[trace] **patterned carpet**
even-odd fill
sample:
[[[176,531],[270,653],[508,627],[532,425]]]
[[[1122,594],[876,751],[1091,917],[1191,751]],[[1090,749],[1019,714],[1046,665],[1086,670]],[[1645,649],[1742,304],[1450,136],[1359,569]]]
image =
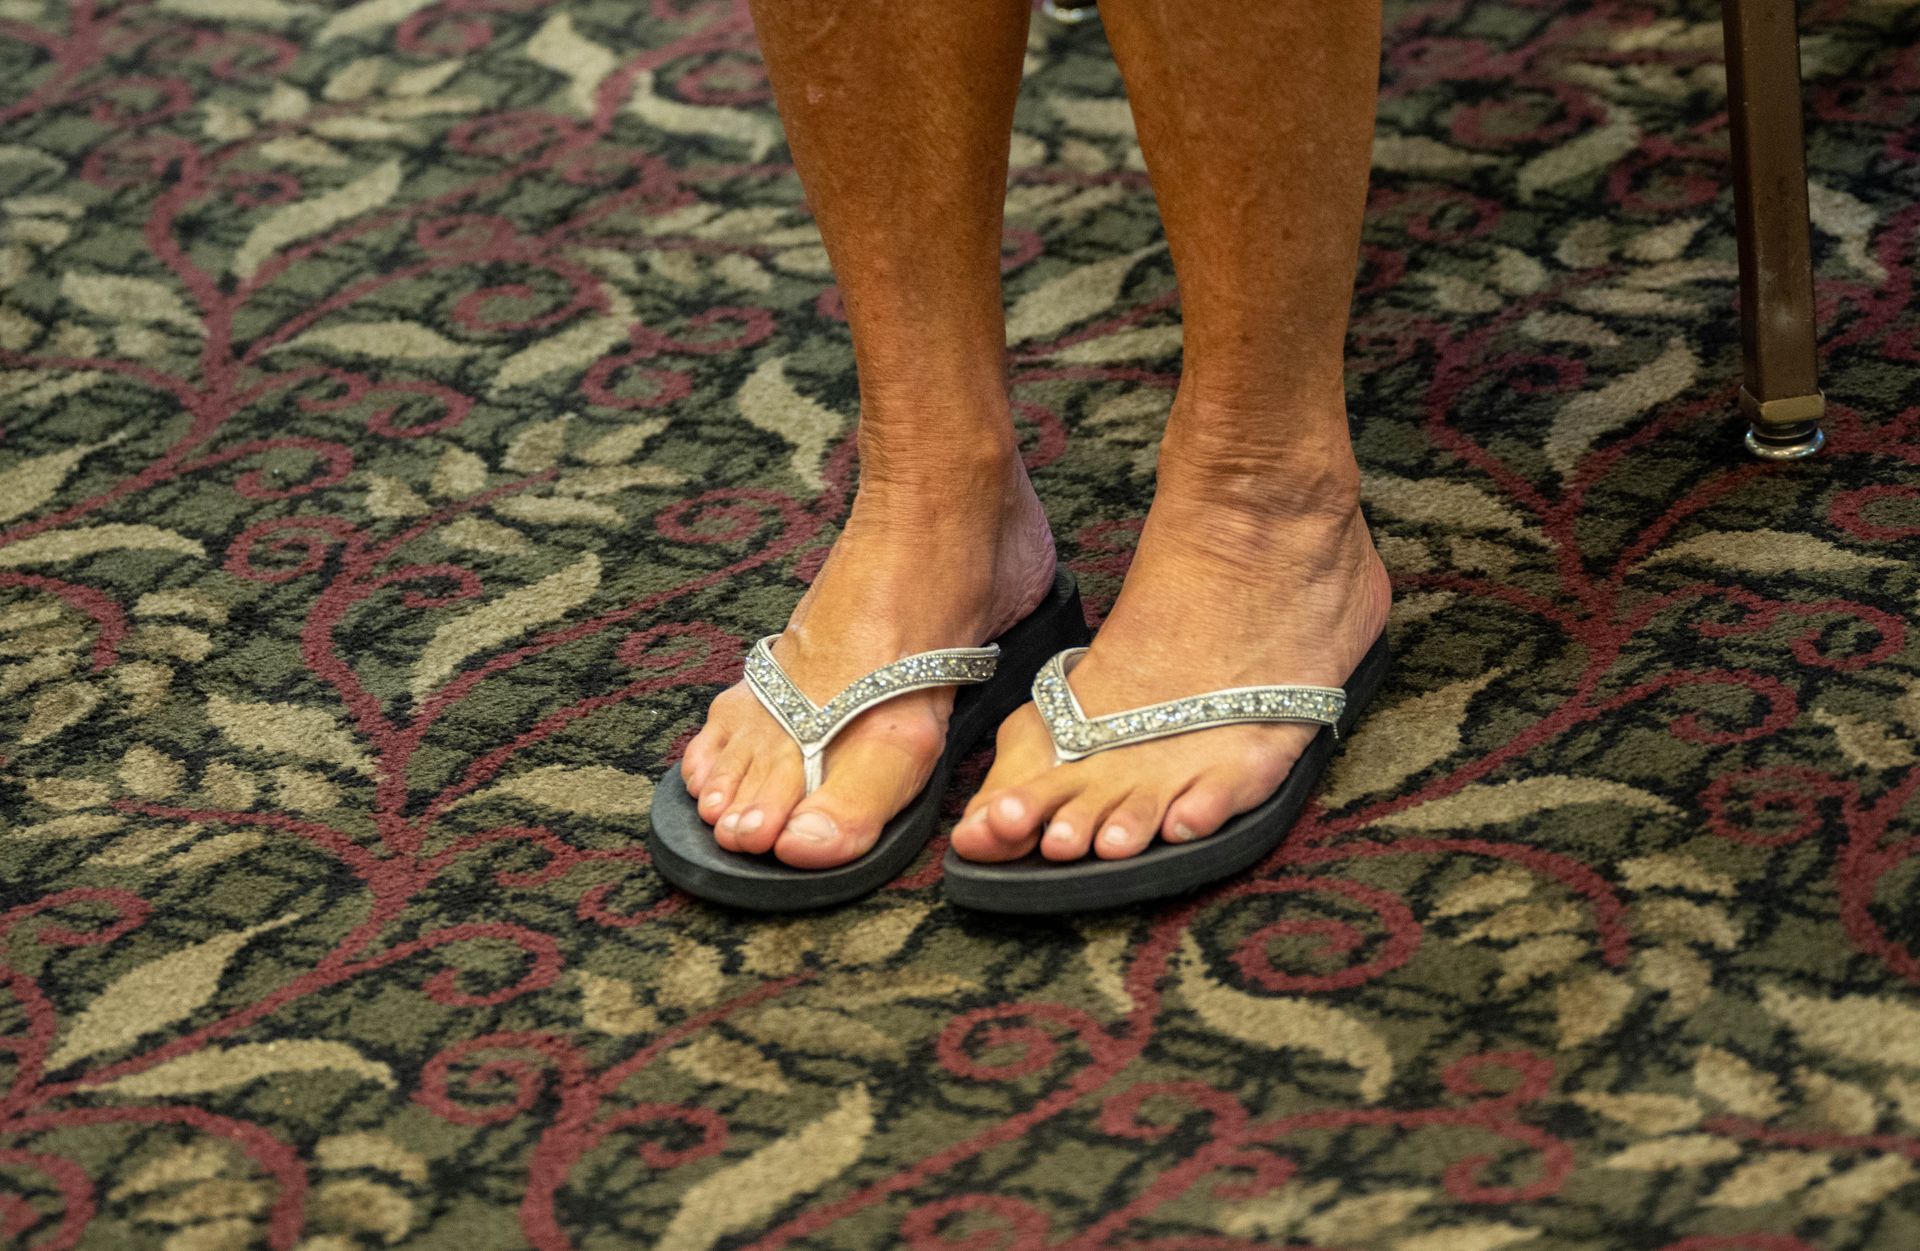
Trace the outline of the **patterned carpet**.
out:
[[[0,898],[0,1241],[17,1248],[969,1248],[1340,1248],[1391,1251],[1895,1251],[1920,1245],[1920,645],[1910,640],[1920,528],[1920,320],[1912,297],[1920,176],[1920,8],[1894,0],[1811,4],[1804,15],[1830,451],[1808,464],[1766,468],[1737,454],[1732,246],[1717,15],[1713,6],[1396,0],[1351,358],[1351,391],[1372,516],[1397,584],[1397,676],[1288,845],[1244,881],[1173,907],[1062,922],[1002,923],[943,905],[935,849],[889,891],[833,914],[775,923],[726,915],[665,890],[639,846],[650,788],[753,638],[780,623],[832,537],[852,480],[853,377],[844,320],[785,152],[742,8],[728,2],[0,0]],[[1113,599],[1143,507],[1180,348],[1171,272],[1102,32],[1036,22],[1016,140],[1005,260],[1016,395],[1029,462],[1096,616]]]

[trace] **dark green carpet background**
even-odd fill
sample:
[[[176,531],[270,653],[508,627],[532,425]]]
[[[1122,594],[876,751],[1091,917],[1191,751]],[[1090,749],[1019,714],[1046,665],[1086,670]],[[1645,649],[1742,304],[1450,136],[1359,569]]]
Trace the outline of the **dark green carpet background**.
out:
[[[943,905],[935,849],[891,890],[834,914],[778,923],[727,916],[667,891],[639,850],[649,792],[751,640],[779,625],[830,541],[850,485],[854,380],[845,325],[739,9],[725,2],[163,0],[113,5],[0,0],[0,1242],[19,1248],[1030,1248],[1326,1247],[1388,1251],[1902,1251],[1920,1244],[1920,909],[1915,909],[1920,660],[1915,641],[1920,324],[1912,296],[1920,173],[1920,7],[1884,0],[1803,9],[1830,450],[1806,465],[1759,466],[1737,452],[1734,274],[1717,14],[1711,5],[1393,2],[1350,392],[1372,516],[1397,586],[1397,675],[1287,846],[1242,882],[1175,906],[1083,921],[1003,924]],[[1096,615],[1113,599],[1143,507],[1180,350],[1172,274],[1102,33],[1036,22],[1014,149],[1005,258],[1016,400],[1034,476]]]

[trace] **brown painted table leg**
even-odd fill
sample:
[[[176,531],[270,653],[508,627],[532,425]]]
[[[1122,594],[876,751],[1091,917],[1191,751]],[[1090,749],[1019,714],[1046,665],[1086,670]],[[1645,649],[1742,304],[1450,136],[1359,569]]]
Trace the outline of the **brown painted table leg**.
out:
[[[1738,240],[1744,380],[1739,402],[1750,423],[1745,445],[1758,456],[1789,460],[1814,453],[1825,439],[1819,427],[1825,400],[1818,387],[1798,38],[1794,0],[1722,0]]]

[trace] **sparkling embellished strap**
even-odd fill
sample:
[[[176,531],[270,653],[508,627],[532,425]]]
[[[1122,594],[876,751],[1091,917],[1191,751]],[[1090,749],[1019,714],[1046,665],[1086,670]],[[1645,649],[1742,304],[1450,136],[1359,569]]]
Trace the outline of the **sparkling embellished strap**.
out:
[[[1302,685],[1237,687],[1164,702],[1092,719],[1084,713],[1067,680],[1068,665],[1088,649],[1076,648],[1057,653],[1041,669],[1032,683],[1033,698],[1053,741],[1057,760],[1073,761],[1107,749],[1223,725],[1262,722],[1309,722],[1333,727],[1334,734],[1347,697],[1342,689]]]
[[[812,793],[823,781],[823,752],[834,737],[855,717],[873,706],[906,692],[940,686],[983,682],[994,674],[999,653],[997,645],[974,648],[950,648],[917,653],[878,668],[847,686],[822,707],[814,704],[791,679],[771,653],[771,645],[780,635],[770,635],[756,643],[745,662],[745,679],[752,692],[802,750],[807,792]]]

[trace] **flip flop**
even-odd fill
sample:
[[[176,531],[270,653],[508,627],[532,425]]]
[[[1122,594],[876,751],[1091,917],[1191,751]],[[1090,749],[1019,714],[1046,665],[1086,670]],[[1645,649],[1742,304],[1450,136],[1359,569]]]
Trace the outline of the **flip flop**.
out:
[[[821,784],[827,743],[862,711],[908,691],[959,684],[944,749],[924,790],[886,825],[871,850],[846,864],[824,869],[795,868],[768,854],[731,853],[716,842],[714,829],[702,818],[676,763],[655,786],[648,843],[654,866],[670,883],[709,901],[757,911],[787,911],[821,907],[858,898],[892,879],[911,862],[937,828],[940,804],[954,765],[1026,699],[1028,684],[1050,655],[1088,640],[1089,633],[1073,576],[1061,569],[1047,598],[1030,614],[985,647],[932,650],[899,659],[855,681],[824,705],[816,705],[799,690],[771,654],[772,635],[756,644],[746,661],[745,676],[749,688],[801,749],[809,794]]]
[[[1334,752],[1338,736],[1350,730],[1384,678],[1390,659],[1384,633],[1371,647],[1343,687],[1267,686],[1233,688],[1088,719],[1066,680],[1070,663],[1086,650],[1079,647],[1052,657],[1034,679],[1032,696],[1053,741],[1057,760],[1064,763],[1112,748],[1223,725],[1256,722],[1307,722],[1322,726],[1276,792],[1257,807],[1235,817],[1210,836],[1179,845],[1158,840],[1134,857],[1106,861],[1091,855],[1070,863],[1047,860],[1037,850],[1020,859],[996,864],[968,861],[949,849],[942,865],[947,899],[981,911],[1035,915],[1102,909],[1177,895],[1239,872],[1260,860],[1280,844],[1306,804]]]

